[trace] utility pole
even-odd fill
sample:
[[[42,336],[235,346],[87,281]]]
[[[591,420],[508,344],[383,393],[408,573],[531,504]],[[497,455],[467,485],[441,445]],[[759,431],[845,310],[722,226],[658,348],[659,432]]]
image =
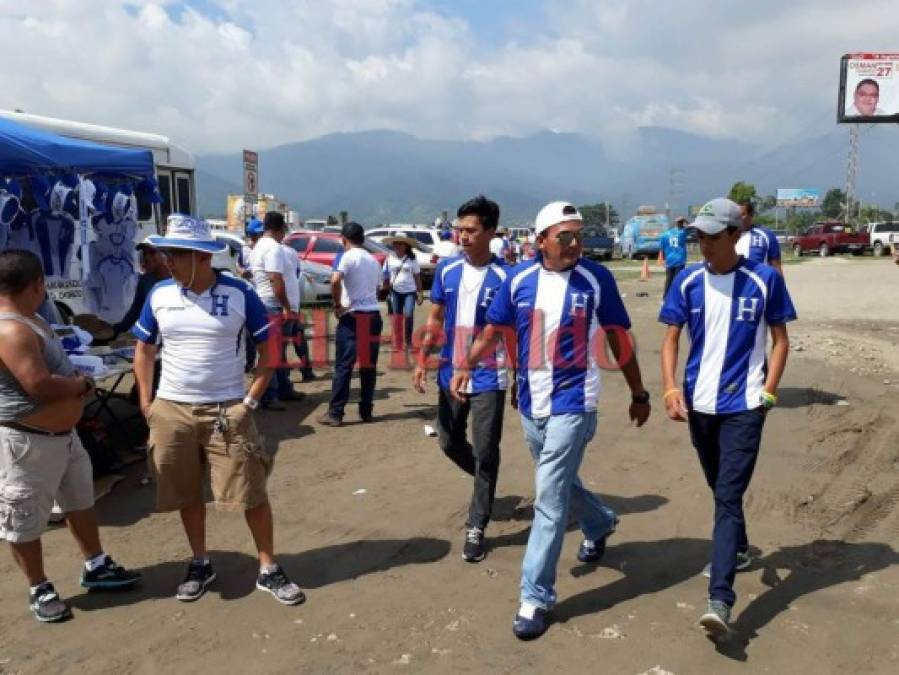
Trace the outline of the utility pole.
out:
[[[855,184],[857,172],[859,147],[858,142],[859,135],[858,124],[851,124],[849,127],[849,145],[847,167],[845,218],[847,224],[852,224],[852,209],[855,191]]]
[[[672,219],[672,214],[671,212],[674,207],[676,200],[680,199],[682,195],[683,179],[684,171],[677,168],[670,168],[669,175],[668,198],[666,202],[666,215],[670,223]]]

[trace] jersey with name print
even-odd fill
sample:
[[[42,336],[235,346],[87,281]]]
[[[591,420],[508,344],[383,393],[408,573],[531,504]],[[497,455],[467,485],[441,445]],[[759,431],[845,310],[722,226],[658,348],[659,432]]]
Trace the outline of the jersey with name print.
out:
[[[161,377],[157,397],[167,400],[194,404],[211,403],[243,399],[246,394],[244,375],[245,355],[245,336],[247,331],[257,343],[267,339],[269,322],[264,305],[254,290],[244,281],[218,274],[214,286],[198,295],[182,288],[169,278],[153,287],[131,332],[140,340],[149,344],[161,344]]]
[[[596,410],[601,387],[600,364],[605,356],[605,330],[627,331],[631,324],[613,275],[601,264],[582,258],[570,269],[560,272],[548,271],[539,258],[520,264],[512,269],[487,314],[488,324],[515,326],[517,337],[517,381],[520,412],[529,418],[541,418],[556,414],[592,412]]]
[[[741,259],[736,267],[726,274],[714,274],[705,263],[696,263],[678,274],[660,312],[659,319],[662,323],[679,326],[687,325],[691,341],[685,369],[684,394],[689,409],[708,414],[730,414],[758,408],[767,370],[766,351],[768,326],[796,320],[796,313],[782,276],[770,266]]]
[[[444,305],[444,330],[445,342],[441,351],[441,365],[438,372],[438,383],[441,388],[448,390],[453,373],[454,359],[463,359],[474,339],[484,329],[488,309],[507,276],[508,268],[503,260],[495,256],[484,267],[476,267],[470,264],[464,256],[454,256],[443,260],[437,266],[431,290],[431,302]],[[472,370],[467,393],[476,393],[506,389],[508,385],[505,351],[501,344],[494,354],[483,358],[477,367]]]
[[[743,256],[748,260],[758,263],[768,263],[772,260],[781,259],[781,253],[780,246],[775,234],[767,228],[759,226],[754,226],[749,230],[743,233],[737,243],[736,247],[737,253]]]

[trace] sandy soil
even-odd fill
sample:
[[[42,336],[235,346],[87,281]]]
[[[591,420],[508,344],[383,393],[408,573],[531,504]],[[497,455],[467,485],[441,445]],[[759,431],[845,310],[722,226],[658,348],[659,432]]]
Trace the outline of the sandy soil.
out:
[[[171,596],[183,573],[186,547],[176,516],[152,514],[152,489],[139,486],[139,467],[98,505],[107,549],[126,564],[142,569],[146,579],[139,589],[119,594],[88,594],[77,586],[78,561],[71,540],[61,528],[44,538],[48,572],[75,609],[75,620],[56,626],[39,626],[28,613],[22,579],[7,556],[0,563],[0,672],[145,673],[218,672],[519,672],[595,670],[617,673],[896,673],[899,668],[899,394],[885,366],[899,363],[895,293],[899,270],[888,262],[818,260],[787,268],[788,281],[802,318],[793,331],[802,347],[789,362],[778,409],[770,415],[755,480],[746,500],[751,539],[760,557],[753,570],[737,577],[736,638],[719,647],[708,641],[696,624],[708,583],[699,574],[709,554],[712,504],[684,426],[666,420],[658,407],[645,429],[630,428],[626,419],[626,387],[618,373],[606,374],[599,431],[586,456],[581,476],[619,511],[623,519],[600,566],[577,563],[578,533],[568,534],[559,567],[559,602],[550,631],[536,643],[520,644],[511,634],[522,554],[532,513],[533,473],[515,413],[507,411],[496,516],[488,531],[490,555],[474,566],[459,559],[471,481],[446,460],[422,427],[433,415],[436,392],[421,396],[409,389],[407,372],[386,369],[381,377],[376,426],[358,425],[351,409],[344,429],[323,429],[312,422],[327,399],[327,381],[304,387],[310,396],[283,413],[263,413],[262,425],[280,450],[271,484],[281,562],[308,593],[308,603],[291,609],[254,590],[255,565],[250,541],[240,516],[209,512],[209,542],[220,581],[197,604],[180,604]],[[659,399],[658,350],[662,329],[655,322],[662,282],[657,273],[649,283],[626,281],[621,285],[634,320],[646,381]],[[877,348],[884,370],[851,373],[846,344]]]

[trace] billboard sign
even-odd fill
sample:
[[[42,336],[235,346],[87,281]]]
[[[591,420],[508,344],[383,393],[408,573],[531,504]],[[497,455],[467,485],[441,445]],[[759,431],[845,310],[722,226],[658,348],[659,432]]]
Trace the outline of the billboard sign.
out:
[[[776,206],[781,207],[815,207],[819,205],[820,196],[818,189],[777,189],[776,200]]]
[[[255,151],[243,150],[243,158],[244,194],[255,196],[259,192],[258,187],[258,155]]]
[[[841,60],[839,93],[837,123],[854,123],[899,122],[899,53],[854,53],[844,55]]]

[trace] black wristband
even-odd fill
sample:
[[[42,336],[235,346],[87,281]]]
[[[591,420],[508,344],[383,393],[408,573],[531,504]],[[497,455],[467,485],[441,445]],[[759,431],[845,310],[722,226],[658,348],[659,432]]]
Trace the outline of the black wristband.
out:
[[[650,395],[648,391],[644,391],[636,394],[632,394],[632,402],[639,404],[648,404],[650,401]]]

